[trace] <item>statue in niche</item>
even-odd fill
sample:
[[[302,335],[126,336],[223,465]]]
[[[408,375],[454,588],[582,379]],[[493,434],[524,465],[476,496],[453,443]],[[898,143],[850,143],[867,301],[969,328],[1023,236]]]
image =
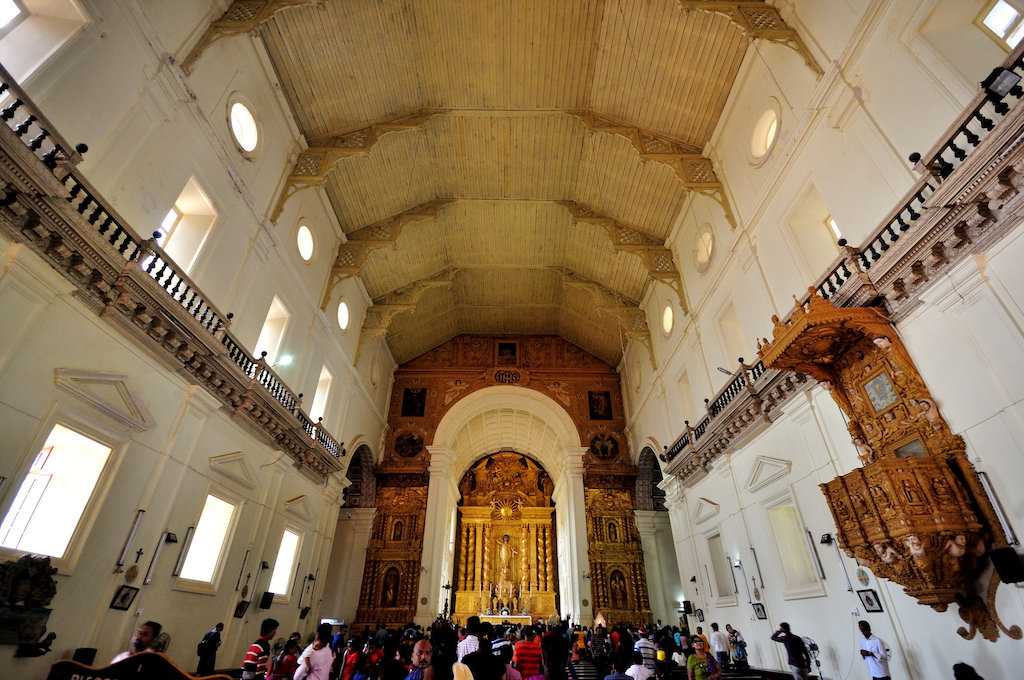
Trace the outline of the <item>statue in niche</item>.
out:
[[[623,609],[627,608],[627,604],[625,580],[621,572],[616,570],[611,575],[609,582],[611,597],[611,603],[613,608],[618,609]]]
[[[403,522],[399,520],[400,521],[396,521],[393,527],[392,535],[391,539],[394,541],[401,541],[403,538],[403,528],[404,530]]]
[[[509,534],[504,534],[500,540],[498,551],[500,571],[499,583],[504,584],[507,582],[511,585],[512,565],[512,558],[520,553],[512,546]]]
[[[385,607],[392,607],[397,605],[397,592],[399,580],[398,570],[392,566],[387,572],[384,579],[382,592],[381,605]]]
[[[608,534],[610,542],[618,542],[618,534],[617,527],[615,522],[609,522],[608,527]]]

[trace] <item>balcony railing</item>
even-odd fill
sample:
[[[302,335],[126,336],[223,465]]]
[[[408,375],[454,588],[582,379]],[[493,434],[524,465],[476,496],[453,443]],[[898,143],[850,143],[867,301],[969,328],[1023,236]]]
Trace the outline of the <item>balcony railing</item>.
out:
[[[894,278],[889,272],[907,252],[906,244],[926,237],[925,230],[936,228],[937,218],[922,220],[927,211],[936,208],[928,204],[928,199],[948,181],[953,180],[963,183],[956,170],[962,166],[1006,117],[1016,110],[1024,97],[1024,90],[1019,81],[1002,98],[985,91],[979,92],[963,114],[936,145],[925,155],[912,154],[909,159],[922,175],[874,233],[858,248],[850,247],[844,239],[839,242],[842,253],[813,288],[820,295],[838,306],[876,304],[886,297],[874,286],[884,276]],[[705,400],[706,414],[694,428],[686,420],[686,429],[665,451],[662,457],[665,463],[672,463],[668,471],[685,477],[702,468],[710,459],[709,455],[698,456],[699,442],[710,432],[716,431],[716,421],[723,414],[742,409],[740,402],[750,402],[749,411],[768,416],[761,399],[769,385],[777,383],[779,372],[767,369],[761,360],[749,367],[741,361],[739,368],[727,384],[710,400]],[[1024,42],[1006,60],[1001,67],[1024,79]],[[728,417],[729,441],[752,419],[746,416],[740,423]],[[906,285],[901,278],[888,283],[899,300],[906,296]],[[911,265],[917,282],[928,282],[920,260]],[[774,391],[778,397],[797,392],[788,388]],[[976,203],[975,209],[987,216],[987,207]],[[943,265],[949,265],[949,258],[943,255],[936,260]],[[960,244],[965,241],[963,232],[955,232]],[[803,305],[809,297],[809,291],[797,303]],[[907,241],[896,247],[901,238]]]
[[[63,195],[70,212],[82,218],[70,221],[78,228],[84,223],[91,232],[90,243],[102,243],[121,265],[121,278],[141,272],[151,280],[162,294],[161,312],[180,328],[189,332],[198,329],[224,348],[222,354],[240,371],[239,382],[248,387],[246,394],[257,392],[256,399],[266,399],[278,406],[277,411],[291,416],[295,426],[305,433],[309,448],[316,448],[336,460],[346,454],[343,445],[328,433],[321,423],[314,424],[301,408],[301,395],[296,395],[267,364],[264,358],[253,358],[229,332],[232,315],[220,312],[204,293],[156,243],[156,232],[151,239],[142,239],[104,200],[101,196],[75,169],[86,149],[83,144],[72,148],[18,86],[7,71],[0,67],[0,98],[5,103],[0,110],[0,118],[24,145],[18,157],[23,165],[30,166],[31,153],[43,168],[31,168],[37,174],[13,188],[34,195]],[[63,192],[47,191],[31,184],[30,179],[38,179],[47,184],[43,167],[63,188]],[[10,206],[17,198],[17,191],[8,191],[0,206]],[[279,428],[271,428],[274,438],[279,439]],[[241,399],[241,403],[249,405],[251,400]],[[82,274],[86,268],[82,266],[77,270]]]

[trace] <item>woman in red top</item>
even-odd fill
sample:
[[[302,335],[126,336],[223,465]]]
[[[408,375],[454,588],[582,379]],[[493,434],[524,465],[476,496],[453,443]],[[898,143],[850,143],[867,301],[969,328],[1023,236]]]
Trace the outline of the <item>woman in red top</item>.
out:
[[[270,670],[267,676],[267,680],[288,680],[292,678],[297,667],[298,659],[298,642],[290,638],[286,643],[281,653],[273,659],[270,666]]]
[[[359,642],[358,638],[353,638],[349,640],[347,648],[344,653],[344,659],[342,663],[342,667],[341,680],[351,680],[356,671],[360,666],[362,654],[359,649]]]

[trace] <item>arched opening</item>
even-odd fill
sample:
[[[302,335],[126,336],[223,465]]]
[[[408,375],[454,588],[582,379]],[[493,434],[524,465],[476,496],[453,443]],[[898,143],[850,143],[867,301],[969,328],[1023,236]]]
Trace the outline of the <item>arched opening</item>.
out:
[[[362,444],[354,452],[346,475],[351,484],[344,490],[344,508],[374,508],[376,501],[376,479],[374,473],[374,464],[372,452],[367,445]]]
[[[580,593],[579,575],[586,569],[587,560],[582,467],[583,449],[575,422],[561,405],[541,392],[516,386],[497,385],[471,393],[452,406],[439,423],[429,450],[431,458],[430,502],[423,554],[424,573],[418,594],[428,600],[416,617],[429,622],[444,607],[446,586],[456,593],[452,608],[474,614],[494,610],[499,597],[503,609],[522,611],[525,600],[535,613],[580,616],[580,601],[590,595]],[[471,540],[464,529],[477,520],[459,523],[460,511],[485,514],[495,510],[491,505],[465,506],[464,497],[474,498],[472,488],[478,466],[503,459],[531,461],[518,471],[543,486],[534,507],[518,503],[519,512],[540,513],[548,516],[526,524],[534,527],[524,535],[532,551],[540,544],[545,566],[531,574],[528,561],[524,591],[521,563],[510,565],[510,577],[501,597],[494,581],[501,581],[501,546],[496,542],[509,532],[471,534],[475,549],[463,548],[463,540]],[[523,532],[519,530],[509,533],[509,554],[521,559]],[[456,571],[456,553],[474,561],[471,572],[464,560]],[[461,480],[460,489],[447,480]]]
[[[642,450],[637,463],[636,496],[636,509],[643,511],[666,511],[665,505],[666,493],[659,485],[663,480],[662,471],[656,459],[654,451],[650,447],[646,447]]]
[[[545,469],[528,457],[510,450],[482,457],[460,479],[455,567],[453,614],[461,621],[472,615],[526,623],[535,618],[547,618],[558,613],[557,588],[557,566],[554,506],[552,499],[553,483]]]

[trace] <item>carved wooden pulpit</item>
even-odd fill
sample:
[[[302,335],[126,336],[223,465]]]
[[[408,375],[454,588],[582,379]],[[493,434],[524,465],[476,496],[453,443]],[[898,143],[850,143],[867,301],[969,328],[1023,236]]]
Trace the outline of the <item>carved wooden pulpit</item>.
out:
[[[758,342],[758,352],[767,367],[803,373],[818,380],[846,414],[851,440],[864,466],[821,485],[835,521],[840,546],[861,564],[869,567],[878,577],[894,581],[919,602],[943,612],[956,601],[962,618],[973,626],[963,637],[973,637],[975,625],[989,639],[999,636],[997,626],[1013,637],[1020,637],[1020,628],[1005,629],[995,616],[993,595],[999,579],[994,575],[987,604],[972,593],[987,547],[1008,545],[990,501],[966,455],[964,440],[951,432],[895,330],[881,308],[837,308],[812,290],[811,298],[784,323],[774,316],[774,338]]]

